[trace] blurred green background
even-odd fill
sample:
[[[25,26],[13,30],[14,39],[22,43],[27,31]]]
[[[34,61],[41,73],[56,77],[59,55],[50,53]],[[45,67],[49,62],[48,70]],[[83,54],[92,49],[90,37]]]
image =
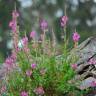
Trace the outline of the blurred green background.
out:
[[[23,34],[25,31],[29,33],[30,32],[33,30],[36,30],[39,34],[40,32],[39,24],[38,23],[41,18],[43,18],[47,20],[49,25],[49,29],[50,31],[52,27],[53,28],[57,38],[58,42],[60,42],[60,37],[62,30],[60,27],[60,17],[64,15],[64,7],[66,4],[67,8],[67,14],[69,18],[68,26],[67,31],[67,33],[70,39],[73,37],[71,36],[74,31],[75,27],[76,28],[78,32],[79,32],[81,36],[81,40],[80,42],[84,40],[88,37],[96,34],[96,0],[0,0],[0,63],[2,63],[5,57],[9,55],[12,48],[11,31],[8,26],[9,23],[11,19],[12,10],[14,9],[15,2],[16,4],[18,12],[19,10],[20,15],[19,19],[18,19],[20,27],[20,34]]]

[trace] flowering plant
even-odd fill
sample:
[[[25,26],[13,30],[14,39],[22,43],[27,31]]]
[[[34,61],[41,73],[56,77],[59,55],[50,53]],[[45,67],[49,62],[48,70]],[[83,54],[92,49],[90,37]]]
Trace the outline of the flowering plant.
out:
[[[74,87],[75,88],[73,84],[68,84],[68,81],[73,77],[75,73],[74,70],[78,67],[76,66],[78,65],[74,64],[75,58],[72,60],[68,59],[69,54],[70,52],[67,47],[67,45],[65,49],[65,45],[63,46],[58,46],[56,45],[56,41],[54,38],[54,34],[52,34],[53,38],[53,40],[47,40],[46,37],[46,33],[48,29],[48,24],[46,20],[41,20],[40,25],[40,27],[43,32],[41,36],[40,35],[41,41],[39,39],[37,40],[33,39],[36,37],[36,31],[34,31],[30,32],[30,37],[29,39],[26,35],[19,40],[19,34],[18,36],[19,30],[19,29],[17,25],[17,18],[19,15],[19,14],[15,9],[12,14],[13,19],[12,20],[9,24],[9,26],[12,30],[13,34],[13,48],[11,56],[8,57],[5,61],[4,65],[6,69],[7,73],[6,74],[6,80],[5,78],[8,87],[7,90],[7,92],[8,96],[59,96],[64,95],[67,93],[74,91]],[[67,28],[63,26],[66,26],[68,19],[68,17],[67,16],[63,16],[61,19],[61,27],[63,28]],[[79,34],[75,33],[73,35],[73,40],[77,42],[78,42],[80,37]],[[59,49],[61,48],[62,55],[58,55]],[[72,65],[70,64],[73,63]]]

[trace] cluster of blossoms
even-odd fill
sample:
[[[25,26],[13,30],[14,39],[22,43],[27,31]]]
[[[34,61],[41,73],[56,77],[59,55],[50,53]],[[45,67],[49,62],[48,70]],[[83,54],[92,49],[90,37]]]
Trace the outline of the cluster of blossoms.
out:
[[[75,44],[74,43],[74,47],[75,49],[78,45],[78,42],[80,38],[80,35],[76,32],[74,32],[72,37]]]
[[[19,14],[15,9],[12,13],[12,19],[9,24],[9,26],[12,30],[13,34],[12,33],[13,37],[13,42],[14,46],[13,44],[14,48],[12,52],[11,56],[10,56],[7,58],[6,59],[4,65],[8,70],[10,70],[15,67],[16,60],[17,54],[16,52],[18,51],[18,38],[17,25],[17,19],[19,15]]]
[[[19,14],[15,9],[12,13],[12,19],[9,24],[9,27],[13,30],[11,31],[16,32],[17,28],[16,30],[17,26],[17,17],[19,17]]]
[[[78,66],[76,65],[78,64],[71,64],[71,68],[74,70],[76,70]]]
[[[74,42],[78,42],[80,38],[80,35],[76,32],[73,33],[73,37],[72,37]]]
[[[19,37],[18,32],[17,19],[19,16],[19,14],[15,9],[12,13],[12,19],[9,23],[9,27],[10,27],[13,33],[12,36],[13,34],[12,38],[13,36],[13,42],[14,46],[13,44],[14,47],[16,52],[17,50],[17,53],[19,49],[18,48],[18,39]]]
[[[20,95],[21,96],[28,96],[28,93],[26,91],[22,91]]]
[[[96,60],[94,59],[90,59],[88,63],[91,64],[95,65],[96,64]]]
[[[16,64],[16,54],[14,53],[12,53],[10,57],[6,58],[4,65],[7,70],[10,70],[16,67],[15,62]]]
[[[9,26],[11,29],[13,33],[12,32],[13,37],[12,35],[13,39],[13,43],[14,45],[13,44],[14,47],[12,51],[12,54],[6,58],[5,62],[4,63],[4,67],[6,70],[6,74],[11,71],[13,71],[14,67],[15,69],[17,65],[16,64],[17,55],[18,47],[18,37],[17,24],[17,18],[19,15],[19,14],[15,9],[12,13],[12,19],[9,24]],[[1,91],[1,93],[4,93],[6,89],[6,86],[2,86]]]

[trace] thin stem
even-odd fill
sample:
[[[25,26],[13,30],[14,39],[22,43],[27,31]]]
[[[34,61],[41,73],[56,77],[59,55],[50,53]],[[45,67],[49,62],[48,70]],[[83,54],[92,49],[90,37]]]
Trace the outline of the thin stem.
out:
[[[53,28],[52,31],[53,40],[52,44],[53,42],[52,46],[53,44],[52,48],[53,46],[53,52],[55,56],[56,49],[55,46],[56,48],[56,40]]]
[[[64,27],[64,38],[65,48],[65,50],[67,46],[66,42],[67,42],[66,29],[66,24]],[[67,16],[67,11],[66,13],[67,7],[65,3],[64,11],[64,15]]]
[[[45,53],[45,31],[44,29],[43,38],[43,43],[42,41],[43,45],[42,43],[43,51],[43,56]]]

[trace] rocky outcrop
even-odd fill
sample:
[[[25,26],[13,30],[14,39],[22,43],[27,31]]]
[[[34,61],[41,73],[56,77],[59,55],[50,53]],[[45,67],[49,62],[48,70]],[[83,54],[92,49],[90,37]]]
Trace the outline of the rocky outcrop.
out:
[[[69,82],[72,83],[76,84],[77,87],[82,90],[91,87],[90,83],[94,81],[95,83],[96,81],[96,37],[91,37],[89,38],[82,43],[75,49],[74,48],[71,52],[71,56],[70,54],[71,57],[75,55],[77,55],[75,56],[79,58],[78,59],[76,63],[78,67],[77,66],[76,72],[76,76]]]

